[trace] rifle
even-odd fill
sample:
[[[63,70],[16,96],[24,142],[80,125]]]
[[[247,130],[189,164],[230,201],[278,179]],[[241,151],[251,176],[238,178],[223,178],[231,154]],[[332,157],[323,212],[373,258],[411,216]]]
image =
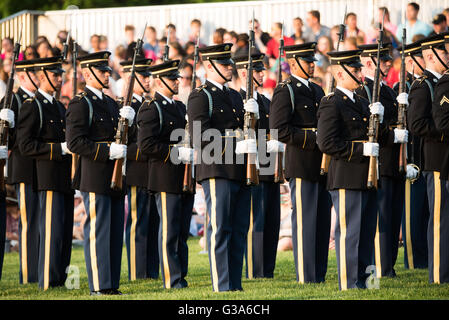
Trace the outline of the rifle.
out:
[[[143,43],[143,39],[146,28],[146,24],[144,30],[142,38],[138,39],[134,52],[132,66],[126,95],[124,101],[124,106],[130,106],[133,94],[134,89],[135,77],[135,68],[136,56],[141,50]],[[111,189],[116,190],[121,190],[123,186],[123,175],[125,175],[123,172],[123,165],[125,162],[125,158],[115,160],[115,164],[111,181]],[[126,145],[128,142],[128,119],[121,117],[119,120],[116,133],[115,138],[117,144],[122,144]]]
[[[285,177],[283,165],[283,160],[284,156],[283,152],[277,152],[275,155],[275,161],[274,182],[276,183],[281,182],[279,183],[284,183],[285,181]],[[279,84],[282,80],[282,69],[281,65],[282,61],[282,56],[284,53],[284,22],[282,25],[282,32],[280,40],[279,50],[278,65],[278,76],[277,83],[279,86]]]
[[[21,27],[18,40],[15,44],[13,52],[12,63],[10,75],[8,79],[6,93],[4,99],[3,108],[10,109],[12,104],[12,99],[14,83],[15,73],[15,63],[19,56],[21,44],[20,45],[22,34],[22,25]],[[8,147],[9,134],[9,126],[8,122],[4,120],[0,120],[0,145]],[[7,167],[7,159],[0,159],[0,190],[5,192],[5,177],[7,177],[7,170],[5,170]]]
[[[380,88],[380,64],[380,52],[383,46],[384,21],[385,15],[385,11],[384,9],[381,27],[379,31],[378,47],[377,52],[377,65],[375,74],[374,79],[372,103],[379,102]],[[377,190],[378,182],[378,177],[377,173],[378,161],[377,157],[373,156],[370,156],[367,186],[369,189],[376,188]],[[379,116],[370,114],[368,134],[369,142],[376,143],[378,139],[379,123]]]
[[[169,27],[168,26],[167,37],[166,44],[164,50],[163,59],[164,63],[166,61],[168,61],[169,57],[169,47],[170,49],[169,45],[170,33],[171,28]]]
[[[252,52],[255,47],[254,20],[254,12],[253,10],[252,28],[249,32],[248,63],[247,72],[246,95],[246,102],[253,97],[253,65]],[[247,153],[246,182],[247,185],[259,185],[259,179],[257,169],[257,154]],[[245,140],[252,139],[256,139],[255,135],[256,119],[253,113],[245,112],[244,121],[244,136]]]
[[[183,181],[183,192],[194,194],[196,183],[194,179],[194,167],[192,163],[186,163],[185,165]],[[191,91],[195,90],[197,77],[196,72],[196,68],[199,58],[199,50],[198,52],[199,44],[199,40],[200,38],[198,34],[197,44],[195,45],[194,58],[193,71],[192,76]],[[187,121],[185,128],[185,134],[183,143],[183,147],[190,148],[189,122]]]
[[[73,41],[72,56],[72,69],[73,74],[72,81],[72,98],[76,97],[77,91],[77,62],[76,64],[78,52],[76,39],[74,37]],[[74,153],[73,152],[72,157],[71,177],[72,183],[74,180],[76,171],[78,164],[79,159],[79,155],[78,155]]]
[[[343,23],[339,25],[339,34],[338,32],[339,39],[337,44],[336,51],[339,51],[340,43],[344,41],[345,31],[345,23],[347,12],[347,6],[346,4],[344,17],[343,19]],[[320,173],[322,175],[324,175],[328,173],[331,157],[328,155],[323,153],[322,158]],[[328,93],[335,92],[336,82],[334,77],[332,77],[331,80],[329,88]]]
[[[68,32],[66,40],[64,43],[63,48],[62,56],[62,60],[63,62],[67,59],[68,49],[69,42],[70,36],[70,32]],[[56,91],[55,96],[56,100],[59,100],[60,98],[60,97],[62,86]]]
[[[400,74],[399,93],[403,93],[406,92],[406,83],[407,79],[406,77],[405,54],[405,50],[404,48],[406,44],[406,25],[403,21],[402,45],[401,64]],[[400,144],[399,163],[399,171],[402,175],[406,172],[407,160],[407,143]],[[406,129],[406,105],[399,104],[398,111],[398,124],[397,129]],[[404,20],[405,15],[403,11],[403,19]]]

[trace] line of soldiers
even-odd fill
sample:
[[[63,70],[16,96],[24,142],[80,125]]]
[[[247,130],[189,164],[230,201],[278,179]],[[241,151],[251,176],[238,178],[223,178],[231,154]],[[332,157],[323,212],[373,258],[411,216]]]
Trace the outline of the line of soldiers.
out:
[[[17,61],[16,69],[20,87],[13,97],[12,107],[0,110],[0,119],[10,124],[8,183],[16,186],[21,213],[20,226],[20,283],[38,282],[41,289],[64,285],[70,260],[73,219],[73,197],[75,189],[81,191],[87,216],[84,228],[84,252],[91,295],[118,295],[122,257],[125,193],[128,197],[128,217],[125,230],[129,279],[158,278],[160,265],[164,288],[187,288],[188,258],[187,240],[195,195],[182,189],[186,163],[194,163],[194,178],[204,189],[208,213],[207,239],[212,289],[216,291],[243,291],[241,279],[244,259],[248,278],[273,278],[280,221],[280,182],[275,182],[272,162],[276,153],[285,153],[285,175],[290,184],[292,203],[292,233],[296,280],[300,283],[324,283],[327,270],[332,205],[337,213],[336,248],[340,289],[365,288],[370,266],[376,265],[376,277],[394,277],[401,223],[405,248],[405,265],[409,268],[429,268],[430,283],[449,282],[448,220],[448,134],[446,88],[449,34],[433,36],[404,47],[409,93],[398,94],[383,83],[380,87],[379,102],[372,101],[376,67],[384,77],[391,65],[390,44],[384,46],[377,61],[377,45],[364,45],[357,50],[330,52],[331,73],[337,84],[335,91],[325,96],[323,89],[309,80],[314,72],[316,42],[285,47],[285,56],[292,75],[277,86],[271,102],[256,90],[263,83],[264,55],[259,53],[231,58],[231,43],[198,48],[206,74],[206,82],[191,92],[186,106],[173,98],[178,92],[179,60],[167,60],[157,65],[142,57],[121,63],[127,79],[135,72],[132,100],[128,106],[105,95],[111,70],[108,64],[110,53],[105,51],[77,57],[87,87],[71,100],[66,110],[53,95],[61,88],[62,57]],[[260,184],[253,186],[247,185],[247,154],[256,154],[259,159],[270,159],[267,163],[260,162]],[[244,82],[251,76],[255,90],[248,100],[245,87],[239,92],[228,87],[234,64]],[[258,129],[271,130],[269,135],[258,132],[258,139],[242,139],[246,113],[256,115]],[[368,189],[367,184],[369,157],[379,157],[379,189]],[[117,190],[111,187],[115,161],[126,158],[124,188]],[[377,142],[368,142],[368,121],[374,113],[381,121]],[[397,128],[398,104],[408,104],[408,130]],[[408,142],[408,165],[405,173],[399,173],[399,145]],[[116,131],[122,118],[128,122],[128,143],[116,143]],[[327,176],[319,173],[323,153],[332,156]],[[206,150],[222,160],[210,163],[203,159]],[[193,141],[189,147],[182,144],[187,126]],[[70,171],[74,155],[79,157],[73,180]],[[149,76],[154,78],[156,93],[149,95]],[[8,150],[1,146],[0,159],[8,158]],[[252,59],[253,75],[246,72]],[[210,134],[210,128],[219,131],[219,136]],[[233,163],[225,161],[230,153]]]

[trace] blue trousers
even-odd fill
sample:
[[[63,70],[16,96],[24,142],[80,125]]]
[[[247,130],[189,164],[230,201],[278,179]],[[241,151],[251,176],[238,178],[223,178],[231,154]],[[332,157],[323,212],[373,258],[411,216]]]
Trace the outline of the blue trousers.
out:
[[[429,283],[449,283],[449,182],[446,180],[440,180],[440,172],[422,172],[426,180],[430,214],[427,234],[428,238],[428,245]]]
[[[90,291],[97,291],[107,289],[119,289],[123,241],[124,219],[124,197],[114,197],[107,195],[85,192],[81,192],[87,216],[84,227],[84,251]]]
[[[74,204],[74,196],[54,191],[39,191],[40,208],[39,215],[39,236],[40,240],[39,245],[38,282],[40,288],[46,290],[51,287],[63,286],[67,277],[66,270],[70,263],[73,230]]]
[[[212,283],[212,288],[214,292],[234,290],[242,290],[241,282],[244,253],[249,225],[251,189],[242,182],[224,179],[214,178],[202,181],[202,184],[205,195],[209,217],[209,221],[207,233],[208,250]]]
[[[151,194],[144,188],[132,186],[128,188],[128,213],[125,232],[125,240],[127,249],[128,267],[128,272],[129,280],[143,279],[148,278],[157,279],[159,275],[158,235],[159,225],[159,218],[155,199],[154,195]]]
[[[246,262],[246,275],[248,279],[265,277],[272,278],[274,274],[278,240],[279,240],[280,218],[280,187],[278,183],[264,182],[260,182],[259,185],[251,187],[251,200],[250,221],[245,252]]]
[[[340,290],[346,290],[352,288],[366,288],[365,282],[369,275],[366,270],[371,264],[374,248],[374,239],[376,231],[377,209],[377,192],[373,190],[362,190],[364,191],[339,189],[330,191],[337,217],[335,233],[335,238],[339,285]]]
[[[394,277],[396,274],[394,268],[397,259],[402,213],[404,206],[404,181],[401,179],[393,179],[386,177],[381,177],[380,182],[380,187],[377,192],[378,212],[375,241],[375,251],[373,257],[373,263],[376,267],[376,275],[378,278],[385,277]]]
[[[291,191],[292,207],[292,238],[296,275],[296,280],[301,283],[305,283],[324,282],[327,269],[328,253],[331,222],[331,210],[332,204],[330,195],[324,183],[316,182],[312,182],[299,178],[293,179],[289,181]]]
[[[176,288],[183,288],[188,286],[187,281],[185,280],[188,270],[188,249],[187,242],[194,201],[194,194],[176,194],[163,192],[155,193],[156,202],[160,218],[159,231],[159,259],[161,263],[161,270],[163,283],[165,289]]]
[[[24,284],[38,282],[39,241],[39,213],[40,209],[38,192],[34,191],[31,184],[20,183],[15,185],[16,192],[18,199],[20,212],[19,229],[19,259],[20,263],[19,280],[21,284]]]
[[[428,268],[428,257],[427,234],[427,230],[429,218],[429,211],[426,182],[422,174],[413,184],[407,179],[405,183],[405,201],[402,219],[402,237],[404,245],[404,265],[406,269],[424,268]]]

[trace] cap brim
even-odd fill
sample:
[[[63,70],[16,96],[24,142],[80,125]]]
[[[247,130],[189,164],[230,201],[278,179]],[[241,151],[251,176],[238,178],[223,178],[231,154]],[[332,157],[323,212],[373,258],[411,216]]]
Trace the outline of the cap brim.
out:
[[[46,69],[46,71],[58,74],[61,74],[65,72],[65,70],[61,68],[57,68],[53,69]]]
[[[151,72],[147,71],[136,71],[136,72],[145,77],[147,77],[151,76]]]
[[[226,65],[234,64],[234,61],[232,59],[228,58],[229,59],[214,59],[213,61],[219,64]]]
[[[358,62],[354,62],[347,64],[346,65],[350,67],[357,68],[362,68],[364,66],[361,62],[357,61]]]
[[[164,77],[170,80],[175,80],[181,77],[182,76],[178,73],[180,72],[175,72],[177,73],[173,73],[166,75],[162,75],[162,77]]]
[[[91,66],[101,71],[108,72],[112,72],[112,70],[109,66],[105,65],[103,65],[95,66],[97,65],[93,65]]]
[[[389,54],[387,55],[383,55],[379,58],[383,61],[392,61],[393,59]]]

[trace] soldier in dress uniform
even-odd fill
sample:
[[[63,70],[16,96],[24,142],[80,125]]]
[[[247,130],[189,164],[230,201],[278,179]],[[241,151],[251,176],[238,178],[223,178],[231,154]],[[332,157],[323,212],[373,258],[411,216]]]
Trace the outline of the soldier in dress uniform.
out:
[[[78,58],[86,84],[85,90],[73,98],[69,104],[67,112],[67,130],[66,134],[68,146],[71,151],[79,155],[79,159],[74,181],[75,188],[81,191],[87,216],[84,228],[84,251],[90,291],[92,295],[107,295],[120,294],[119,287],[122,253],[124,221],[124,198],[126,189],[116,190],[111,189],[111,181],[115,160],[126,158],[127,145],[114,143],[114,139],[120,117],[127,119],[130,127],[132,127],[135,113],[132,107],[124,106],[120,110],[115,100],[103,93],[102,89],[108,87],[111,69],[108,65],[110,52],[102,51],[96,53],[88,54]]]
[[[158,237],[159,219],[154,194],[147,192],[148,180],[148,156],[142,153],[137,144],[137,125],[135,120],[133,125],[130,129],[128,138],[126,179],[128,187],[127,193],[128,197],[128,216],[126,222],[125,237],[128,256],[128,271],[129,279],[133,280],[147,278],[157,279],[159,275]],[[152,61],[153,60],[138,56],[135,63],[135,81],[131,106],[137,115],[145,99],[144,95],[149,94],[149,87],[150,75],[149,68]],[[132,60],[120,62],[123,67],[123,71],[126,75],[130,74],[132,66]],[[119,106],[123,106],[123,97],[118,100]],[[128,83],[127,77],[125,75],[125,83]]]
[[[413,135],[409,133],[409,141],[407,145],[407,172],[405,184],[405,195],[404,208],[402,216],[402,237],[404,245],[404,265],[406,269],[427,268],[428,264],[427,231],[429,216],[429,212],[426,183],[423,175],[419,172],[422,167],[421,158],[421,148],[420,137]],[[422,53],[421,46],[421,40],[398,49],[401,55],[404,50],[407,76],[405,85],[407,95],[409,93],[411,86],[414,81],[422,76],[425,69],[425,64]],[[398,95],[399,93],[399,81],[393,88]],[[408,106],[408,96],[404,95],[404,104]],[[402,98],[398,96],[398,99]]]
[[[181,102],[172,99],[178,93],[179,79],[179,60],[169,60],[163,63],[153,66],[149,69],[155,81],[156,90],[153,99],[145,101],[137,117],[138,130],[138,146],[141,153],[149,158],[149,172],[148,189],[155,194],[157,208],[160,218],[158,244],[159,242],[159,259],[161,263],[161,270],[164,289],[177,288],[186,288],[188,284],[185,278],[188,271],[188,249],[187,242],[194,201],[194,194],[183,193],[184,164],[178,160],[193,161],[193,149],[184,147],[176,146],[182,139],[186,123],[186,106]],[[172,140],[172,135],[176,134],[176,130],[183,134],[178,136],[178,140]]]
[[[321,151],[331,156],[327,183],[337,215],[335,238],[340,290],[346,290],[350,288],[366,288],[366,279],[368,278],[367,267],[371,265],[374,248],[374,238],[376,230],[377,208],[376,189],[367,189],[367,181],[370,156],[379,156],[379,144],[385,143],[385,136],[380,129],[378,143],[370,143],[367,136],[370,113],[383,117],[383,107],[380,103],[369,105],[368,101],[354,92],[361,83],[361,73],[360,50],[348,51],[330,52],[331,72],[336,81],[337,85],[335,92],[330,94],[322,99],[318,112],[317,142]]]
[[[250,225],[247,236],[246,257],[246,274],[249,279],[256,278],[273,278],[275,266],[278,240],[279,240],[280,218],[280,184],[274,182],[274,153],[266,153],[267,147],[258,149],[260,165],[259,185],[251,187],[251,200]],[[259,119],[257,123],[256,131],[259,143],[266,143],[266,138],[269,131],[269,123],[270,101],[267,97],[257,92],[257,87],[262,87],[265,68],[263,62],[265,55],[260,53],[252,53],[253,71],[254,95],[259,107]],[[240,79],[244,85],[247,81],[248,54],[233,58]],[[240,90],[241,98],[246,100],[246,88],[243,84]],[[258,130],[264,130],[264,137],[260,137]],[[262,158],[267,160],[264,164]]]
[[[433,260],[429,263],[432,268],[429,268],[430,276],[434,283],[449,283],[449,211],[448,207],[449,201],[449,154],[448,141],[444,140],[446,147],[444,158],[441,167],[440,182],[443,189],[441,196],[441,210],[438,214],[436,209],[430,220],[429,227],[429,237],[433,242],[429,241],[429,246],[432,245],[431,249],[433,256],[428,257]],[[449,89],[449,70],[446,70],[438,81],[434,87],[434,98],[432,106],[432,113],[436,128],[446,137],[449,132],[448,118],[449,96],[448,87]],[[449,49],[449,33],[444,33],[446,55]],[[444,64],[449,65],[446,59]],[[435,181],[435,186],[439,183]]]
[[[39,224],[38,220],[39,206],[39,197],[37,192],[33,188],[33,176],[35,167],[33,158],[25,157],[20,154],[19,145],[17,142],[17,125],[10,129],[8,147],[11,151],[8,162],[8,175],[6,182],[15,187],[16,192],[19,203],[20,214],[19,227],[18,231],[19,235],[19,262],[20,266],[19,275],[19,283],[24,284],[38,282],[39,236]],[[35,60],[24,60],[15,62],[16,70],[16,75],[20,86],[16,92],[12,95],[11,102],[11,109],[14,113],[14,122],[17,123],[19,111],[25,100],[34,96],[39,87],[38,86],[39,82],[34,71],[34,66]],[[0,103],[3,108],[4,98]]]
[[[249,224],[251,191],[246,182],[246,167],[244,161],[237,162],[237,153],[240,161],[244,153],[257,153],[257,144],[255,139],[242,140],[235,143],[243,128],[245,112],[258,113],[258,105],[255,99],[249,99],[244,105],[239,92],[228,88],[227,82],[231,80],[232,74],[231,43],[226,43],[219,45],[208,46],[199,49],[206,73],[206,80],[205,84],[192,91],[189,97],[187,107],[190,131],[194,146],[197,152],[195,163],[196,180],[201,184],[205,193],[209,223],[207,233],[207,239],[213,292],[243,290],[241,282],[244,252]],[[225,160],[232,156],[232,164]],[[201,125],[200,130],[193,127]]]
[[[73,227],[74,192],[71,186],[70,172],[71,168],[71,157],[65,141],[65,129],[66,123],[64,106],[54,97],[54,93],[59,89],[62,83],[62,57],[47,58],[37,59],[33,65],[39,82],[39,89],[34,96],[25,100],[20,110],[18,118],[17,137],[20,154],[34,159],[36,165],[34,187],[37,191],[39,196],[39,248],[38,279],[39,287],[45,290],[50,287],[63,286],[67,277],[66,270],[70,263]]]
[[[290,185],[293,210],[292,215],[292,234],[293,250],[296,269],[296,278],[299,283],[305,283],[324,282],[327,269],[331,216],[331,198],[329,193],[326,189],[326,177],[320,174],[322,154],[316,142],[317,133],[317,113],[320,102],[324,95],[321,87],[309,81],[314,71],[315,53],[316,43],[312,42],[299,45],[286,46],[285,51],[292,75],[286,80],[280,83],[274,92],[270,110],[270,129],[278,129],[278,139],[286,144],[285,164],[286,176]]]
[[[387,75],[391,65],[392,58],[389,53],[391,48],[391,44],[385,44],[380,52],[380,62],[377,61],[378,44],[360,45],[362,68],[362,74],[364,78],[363,84],[355,92],[372,103],[374,78],[379,63],[380,86],[379,101],[385,107],[383,122],[390,138],[388,143],[380,149],[379,162],[379,188],[377,193],[379,214],[377,221],[377,225],[375,241],[375,252],[372,263],[376,266],[376,275],[379,278],[384,276],[395,277],[394,267],[397,257],[402,214],[404,203],[404,174],[399,172],[399,162],[400,144],[408,141],[408,131],[397,129],[398,109],[397,94],[381,80]]]
[[[440,175],[445,168],[444,164],[446,154],[449,150],[446,135],[436,127],[436,120],[432,116],[432,102],[441,103],[436,101],[434,89],[437,82],[448,68],[448,62],[447,51],[445,47],[445,39],[443,33],[425,38],[421,43],[421,47],[426,67],[422,77],[413,82],[408,98],[409,103],[408,112],[408,126],[411,133],[421,138],[422,162],[422,172],[427,184],[427,193],[430,216],[427,235],[428,249],[429,282],[438,283],[448,280],[448,275],[441,272],[444,268],[446,254],[442,254],[447,245],[441,235],[441,219],[447,212],[447,198],[445,194],[444,180],[440,180]]]

